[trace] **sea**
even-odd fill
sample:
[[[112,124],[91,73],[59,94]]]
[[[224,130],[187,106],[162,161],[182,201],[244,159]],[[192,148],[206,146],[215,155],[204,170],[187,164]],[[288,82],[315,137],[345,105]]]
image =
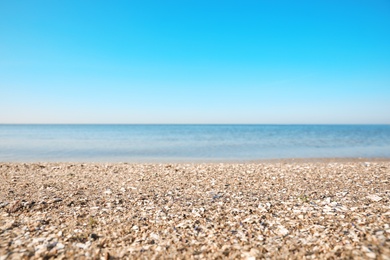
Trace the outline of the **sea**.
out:
[[[0,162],[127,162],[131,163],[180,162],[242,162],[269,159],[306,158],[390,158],[390,125],[11,125],[1,124],[0,129]]]

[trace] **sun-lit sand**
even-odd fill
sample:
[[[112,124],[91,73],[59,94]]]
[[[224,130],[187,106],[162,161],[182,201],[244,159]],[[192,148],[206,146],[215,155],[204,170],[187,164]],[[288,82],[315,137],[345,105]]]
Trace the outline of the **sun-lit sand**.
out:
[[[282,161],[248,163],[168,164],[106,164],[40,163],[22,164],[0,163],[0,259],[40,258],[44,257],[102,259],[137,258],[151,259],[156,258],[192,258],[196,259],[231,258],[255,259],[260,258],[282,259],[291,258],[301,259],[340,258],[390,259],[390,162],[378,160],[325,160],[321,161],[288,160]]]

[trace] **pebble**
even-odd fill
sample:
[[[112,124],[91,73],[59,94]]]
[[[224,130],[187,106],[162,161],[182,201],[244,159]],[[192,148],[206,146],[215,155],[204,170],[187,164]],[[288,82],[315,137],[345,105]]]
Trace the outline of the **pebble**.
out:
[[[378,202],[382,200],[382,198],[374,194],[372,195],[367,196],[367,198],[371,200],[371,201]]]

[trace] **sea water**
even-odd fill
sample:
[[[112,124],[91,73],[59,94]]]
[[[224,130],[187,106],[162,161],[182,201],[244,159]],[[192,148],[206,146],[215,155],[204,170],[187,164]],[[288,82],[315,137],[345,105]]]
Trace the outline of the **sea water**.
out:
[[[42,162],[47,161],[70,162],[182,162],[245,161],[264,159],[299,158],[356,157],[385,157],[390,158],[390,125],[385,125],[0,125],[0,162]]]

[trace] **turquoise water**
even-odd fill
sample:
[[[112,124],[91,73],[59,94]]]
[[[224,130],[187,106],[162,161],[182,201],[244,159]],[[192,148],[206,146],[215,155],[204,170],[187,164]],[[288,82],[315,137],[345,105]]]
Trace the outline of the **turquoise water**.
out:
[[[149,162],[214,161],[242,161],[259,159],[341,157],[390,157],[390,125],[385,125],[0,125],[0,162],[9,162],[66,161],[89,162]]]

